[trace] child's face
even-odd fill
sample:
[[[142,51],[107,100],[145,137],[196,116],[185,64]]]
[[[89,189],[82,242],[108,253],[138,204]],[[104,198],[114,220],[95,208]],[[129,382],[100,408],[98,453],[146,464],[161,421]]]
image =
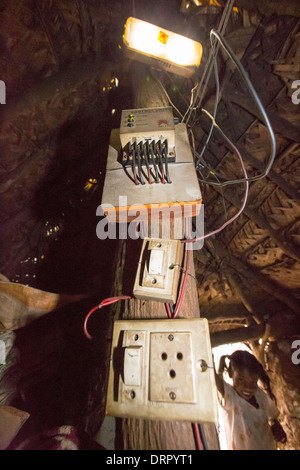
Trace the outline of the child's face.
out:
[[[233,372],[232,378],[233,382],[233,387],[238,394],[247,401],[251,399],[255,394],[257,390],[258,375],[245,369],[236,368]]]

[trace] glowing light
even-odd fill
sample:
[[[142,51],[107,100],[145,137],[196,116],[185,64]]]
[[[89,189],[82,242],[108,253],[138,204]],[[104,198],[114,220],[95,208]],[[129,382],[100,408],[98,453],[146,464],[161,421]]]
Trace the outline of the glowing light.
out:
[[[173,32],[169,31],[147,22],[131,17],[126,22],[123,40],[127,50],[143,55],[143,57],[134,56],[138,60],[146,61],[154,58],[161,61],[161,67],[168,66],[170,71],[176,73],[189,76],[196,70],[200,63],[202,55],[202,45],[198,42]],[[179,70],[185,67],[185,71]],[[172,71],[171,65],[175,66]]]
[[[86,183],[83,189],[84,189],[85,192],[87,192],[91,190],[92,188],[92,192],[97,186],[97,180],[94,178],[89,178],[89,179]]]

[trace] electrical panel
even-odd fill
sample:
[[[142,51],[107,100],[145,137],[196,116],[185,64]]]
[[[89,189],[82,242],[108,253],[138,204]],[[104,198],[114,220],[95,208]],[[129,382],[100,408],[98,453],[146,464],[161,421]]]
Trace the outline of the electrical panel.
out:
[[[111,133],[101,205],[109,221],[114,222],[124,222],[132,220],[128,209],[140,207],[144,208],[180,206],[186,210],[185,214],[180,217],[194,216],[199,213],[202,200],[201,193],[185,124],[181,123],[174,125],[172,108],[171,107],[132,110],[123,110],[119,129],[114,129]],[[151,218],[152,214],[147,213],[146,218]]]
[[[163,108],[148,108],[124,110],[122,112],[120,130],[120,137],[122,148],[122,164],[126,167],[132,169],[133,178],[136,185],[141,184],[164,183],[171,184],[168,168],[169,163],[175,162],[175,128],[173,115],[171,106]]]
[[[175,304],[177,298],[178,284],[180,276],[180,269],[182,258],[182,244],[180,240],[168,240],[144,238],[134,285],[133,294],[137,298],[160,301],[161,302],[168,302]]]
[[[175,320],[128,320],[116,321],[114,324],[106,408],[106,414],[117,417],[139,417],[137,418],[218,423],[218,410],[214,372],[207,319],[177,319]]]

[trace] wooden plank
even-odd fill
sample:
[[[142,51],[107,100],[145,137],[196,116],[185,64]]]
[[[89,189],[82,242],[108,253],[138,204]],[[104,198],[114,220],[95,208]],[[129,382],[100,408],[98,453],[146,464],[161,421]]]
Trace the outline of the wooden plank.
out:
[[[158,420],[149,420],[129,418],[125,419],[117,419],[117,447],[127,450],[195,450],[197,447],[195,439],[193,423]],[[166,105],[165,96],[163,100],[161,90],[150,75],[146,77],[146,69],[136,65],[136,73],[134,74],[136,95],[135,107],[153,107]],[[165,305],[161,302],[132,299],[126,302],[126,307],[121,319],[131,319],[168,318]],[[196,318],[200,316],[195,276],[193,253],[191,252],[187,280],[183,300],[177,318]],[[124,269],[123,285],[129,288],[133,286],[135,273],[140,251],[140,244],[138,240],[126,240],[126,259]],[[218,449],[219,445],[215,425],[204,425],[208,435],[208,447],[212,449]],[[176,228],[176,224],[182,224],[181,219],[174,222],[173,228]],[[160,227],[164,223],[160,219]]]

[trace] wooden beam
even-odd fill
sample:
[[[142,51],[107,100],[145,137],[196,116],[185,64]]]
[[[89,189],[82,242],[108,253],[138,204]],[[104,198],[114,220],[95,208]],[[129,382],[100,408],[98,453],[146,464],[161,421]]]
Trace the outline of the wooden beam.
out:
[[[256,310],[251,299],[249,298],[245,292],[245,291],[242,280],[240,277],[234,270],[230,269],[226,269],[225,272],[227,278],[228,278],[229,282],[236,293],[241,300],[243,304],[248,311],[251,315],[253,323],[253,319],[257,325],[261,323],[261,321],[258,314],[257,316]]]
[[[118,444],[120,448],[127,450],[194,450],[196,446],[193,427],[193,423],[127,418],[127,419],[117,419]],[[158,84],[151,75],[147,73],[147,69],[136,63],[133,67],[133,88],[135,92],[135,108],[164,106],[166,105],[166,98]],[[168,319],[165,305],[160,302],[132,299],[127,302],[125,311],[122,316],[123,319],[147,319],[151,318],[162,319]],[[192,276],[188,276],[183,300],[177,318],[199,318],[200,314],[198,301],[196,281],[194,275],[194,265],[193,254],[191,251],[189,271]],[[140,251],[139,242],[127,239],[126,244],[127,272],[125,265],[126,279],[122,280],[129,286],[133,286],[133,282]],[[209,449],[218,449],[219,445],[215,425],[204,424],[204,429],[208,430],[209,440],[206,435]],[[164,222],[160,221],[161,227]]]
[[[251,209],[247,204],[243,212],[251,220],[256,223],[259,227],[267,231],[268,235],[275,240],[279,248],[289,257],[296,260],[300,261],[300,250],[294,247],[283,238],[282,239],[281,233],[284,228],[280,228],[280,231],[274,230],[263,215],[262,215],[256,210]],[[227,191],[223,191],[223,195],[225,199],[226,199],[238,209],[240,208],[241,204],[240,199],[235,196]],[[218,193],[222,195],[221,189],[215,186],[213,187]]]
[[[298,190],[287,182],[283,176],[276,171],[275,167],[272,167],[266,177],[284,191],[285,193],[296,201],[300,202],[300,194]],[[207,154],[209,154],[209,157],[205,157],[205,161],[209,162],[210,166],[216,170],[219,167],[226,157],[232,154],[232,151],[225,151],[223,155],[220,155],[220,147],[211,140],[209,144],[209,149],[207,149]],[[256,121],[256,119],[246,130],[238,140],[235,144],[240,152],[244,160],[248,163],[254,168],[258,170],[262,173],[264,171],[265,167],[264,163],[251,154],[239,143],[245,135],[251,128]],[[293,142],[288,148],[283,151],[283,155],[290,149],[291,153],[295,149],[298,144]],[[281,158],[282,153],[281,155],[276,156],[276,161]],[[196,135],[197,129],[194,130],[194,135]],[[217,158],[218,154],[220,156]]]
[[[269,339],[275,340],[281,338],[288,337],[294,335],[298,335],[300,330],[299,322],[291,321],[287,321],[287,317],[286,317],[280,313],[277,313],[265,322],[259,324],[246,327],[236,328],[219,331],[211,333],[211,341],[212,347],[215,347],[224,344],[239,342],[252,341],[262,338],[265,343]]]
[[[278,173],[275,169],[271,168],[267,176],[270,180],[277,184],[287,195],[299,202],[300,202],[300,194],[298,190],[287,182],[283,176]],[[265,167],[263,163],[261,162],[255,157],[245,150],[245,148],[237,144],[237,147],[241,153],[242,157],[250,164],[255,168],[263,172]]]
[[[221,242],[215,239],[206,241],[212,253],[218,258],[241,274],[241,275],[261,288],[282,302],[293,312],[297,315],[300,315],[300,310],[299,301],[289,291],[282,287],[277,283],[271,280],[266,276],[250,265],[242,261],[231,254],[228,251]]]
[[[298,126],[291,123],[287,120],[279,116],[274,110],[269,109],[268,116],[272,127],[274,131],[280,133],[283,137],[295,142],[299,143],[300,139]],[[226,95],[223,96],[224,101],[229,101],[236,104],[247,111],[253,115],[258,119],[260,119],[260,116],[252,98],[247,96],[239,91],[235,88],[229,88],[226,91]]]
[[[162,420],[149,420],[130,418],[118,420],[118,427],[122,440],[119,445],[126,450],[189,450],[196,449],[195,444],[192,423],[166,421]],[[127,302],[125,311],[123,312],[122,319],[168,319],[165,305],[160,302],[132,299]],[[179,312],[178,318],[196,318],[200,316],[197,294],[197,290],[194,277],[188,276],[185,292],[181,308]],[[127,258],[131,260],[131,265],[136,266],[138,261],[139,251],[135,249],[136,241],[128,240],[126,244]],[[194,266],[192,257],[190,265],[190,273],[194,275]],[[215,440],[214,447],[217,443]]]
[[[258,10],[262,14],[267,16],[276,15],[285,15],[289,16],[300,17],[300,9],[298,0],[287,0],[283,2],[282,0],[252,0],[250,3],[249,0],[235,0],[234,5],[237,7],[245,8],[247,10],[253,11]]]
[[[265,328],[265,323],[260,323],[262,324],[249,326],[247,327],[237,328],[211,333],[211,337],[212,347],[216,347],[225,344],[243,342],[252,340],[259,339],[263,336]]]

